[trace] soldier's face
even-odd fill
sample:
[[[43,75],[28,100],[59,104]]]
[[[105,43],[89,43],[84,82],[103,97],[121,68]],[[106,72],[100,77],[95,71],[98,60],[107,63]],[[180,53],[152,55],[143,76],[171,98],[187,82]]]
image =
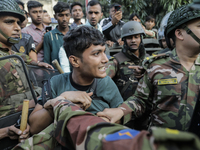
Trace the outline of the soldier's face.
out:
[[[59,27],[63,28],[67,28],[69,23],[70,15],[71,17],[70,10],[69,9],[62,12],[58,13],[57,12],[54,16],[55,18],[58,22]]]
[[[80,68],[82,73],[81,74],[86,77],[91,78],[104,78],[106,75],[105,65],[108,61],[107,57],[105,53],[105,46],[97,45],[98,46],[93,45],[91,46],[83,52],[82,57],[81,59],[80,57],[80,61],[79,68]]]
[[[134,49],[138,49],[141,42],[141,38],[140,34],[136,34],[136,35],[127,36],[126,39],[127,44],[130,48]]]
[[[42,7],[35,7],[37,8],[32,8],[29,10],[29,14],[33,23],[33,24],[38,25],[42,23],[43,14],[43,10]]]
[[[103,13],[102,15],[101,8],[101,6],[99,4],[92,6],[88,6],[87,9],[87,18],[89,22],[93,27],[97,28],[97,25],[99,21],[102,17]]]
[[[9,37],[18,38],[20,37],[21,31],[20,25],[21,23],[19,19],[20,18],[18,18],[11,16],[0,16],[0,27],[1,31]],[[0,35],[0,42],[4,45],[6,46],[7,45],[8,47],[9,43],[8,45],[7,40],[1,33]]]
[[[79,5],[76,5],[72,8],[71,12],[72,16],[74,19],[75,20],[79,20],[83,17],[83,13],[82,9]]]

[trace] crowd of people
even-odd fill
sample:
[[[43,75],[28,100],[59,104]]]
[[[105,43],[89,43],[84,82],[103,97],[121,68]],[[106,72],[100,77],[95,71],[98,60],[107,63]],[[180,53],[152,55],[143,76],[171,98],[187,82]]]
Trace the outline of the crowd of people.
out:
[[[43,10],[43,4],[37,1],[27,1],[28,14],[24,9],[24,4],[18,0],[1,0],[0,5],[0,51],[1,57],[14,54],[21,56],[26,64],[54,69],[52,61],[57,59],[65,73],[51,77],[49,84],[51,96],[48,100],[42,95],[38,94],[37,103],[28,107],[35,107],[29,116],[26,128],[23,132],[14,125],[0,128],[0,140],[8,137],[12,139],[19,139],[19,144],[13,149],[78,149],[137,149],[171,149],[200,149],[199,138],[193,134],[188,132],[195,107],[198,100],[200,80],[200,55],[200,30],[199,26],[200,20],[200,10],[192,9],[187,4],[165,15],[158,31],[154,28],[156,22],[154,16],[147,16],[144,26],[137,14],[131,14],[128,22],[122,21],[122,10],[119,4],[110,5],[109,17],[102,19],[103,14],[100,2],[96,0],[92,0],[87,4],[86,16],[87,20],[85,24],[80,21],[83,16],[82,6],[78,1],[69,6],[66,2],[59,2],[53,7],[54,13],[54,18],[58,21],[58,25],[52,30],[50,26],[51,19],[47,11]],[[12,59],[0,63],[3,68],[0,86],[1,95],[0,102],[0,117],[9,116],[16,108],[19,112],[19,105],[15,105],[9,97],[17,89],[19,94],[23,92],[24,85],[20,85],[20,91],[17,86],[20,78],[19,70],[11,70],[15,75],[15,79],[9,80],[5,70],[9,71],[17,64]],[[143,41],[144,38],[158,39],[163,50],[155,53],[151,56],[147,55],[145,49]],[[111,57],[104,54],[107,48],[114,45],[122,46],[122,50]],[[26,27],[28,15],[32,21],[31,25]],[[74,22],[69,26],[69,20],[72,15]],[[179,141],[185,141],[181,145]],[[9,85],[14,85],[12,89]]]

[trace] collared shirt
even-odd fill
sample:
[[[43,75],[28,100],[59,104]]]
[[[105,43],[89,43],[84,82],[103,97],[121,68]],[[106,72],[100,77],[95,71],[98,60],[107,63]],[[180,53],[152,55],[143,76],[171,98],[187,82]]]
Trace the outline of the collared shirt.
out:
[[[98,22],[97,26],[97,30],[99,30],[102,34],[102,28]],[[93,27],[95,27],[91,25],[88,20],[87,20],[85,24],[85,25]]]
[[[74,22],[70,25],[70,29],[73,29],[77,27],[78,25]],[[81,25],[83,24],[82,22]]]
[[[142,115],[148,108],[152,109],[151,112],[151,125],[154,126],[166,127],[181,130],[188,130],[189,126],[199,92],[200,82],[200,56],[198,56],[190,71],[187,71],[185,67],[181,65],[179,57],[177,55],[175,48],[172,52],[168,52],[165,54],[160,54],[161,58],[158,57],[160,55],[154,56],[155,60],[150,59],[146,58],[147,62],[149,62],[147,70],[143,77],[140,81],[134,96],[132,96],[125,102],[120,106],[124,112],[124,123],[130,120],[132,114],[137,117]]]
[[[42,41],[43,35],[45,31],[45,26],[46,27],[43,23],[43,26],[44,28],[41,30],[38,28],[32,23],[32,24],[22,29],[22,32],[25,33],[30,34],[33,38],[36,48],[38,44]],[[43,49],[41,49],[38,54],[37,57],[38,57],[38,61],[43,61],[44,57],[44,54]]]
[[[44,41],[43,45],[44,49],[44,62],[49,63],[47,64],[52,64],[52,62],[55,58],[56,59],[59,61],[59,59],[58,54],[61,46],[62,46],[64,41],[63,40],[63,35],[64,37],[63,33],[62,33],[57,29],[58,25],[54,30],[47,32],[44,37]]]

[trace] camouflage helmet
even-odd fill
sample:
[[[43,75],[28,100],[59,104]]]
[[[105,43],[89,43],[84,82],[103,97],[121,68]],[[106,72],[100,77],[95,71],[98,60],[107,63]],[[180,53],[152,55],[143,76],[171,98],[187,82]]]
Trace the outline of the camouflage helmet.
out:
[[[173,11],[168,20],[167,26],[165,30],[165,34],[167,37],[171,37],[171,33],[180,26],[186,23],[191,20],[198,18],[200,18],[200,10],[193,10],[188,7],[190,5],[184,5]]]
[[[125,37],[132,35],[140,34],[145,35],[145,32],[142,26],[139,22],[135,21],[130,21],[126,23],[122,26],[121,33],[121,38],[123,39]]]
[[[14,15],[19,18],[22,23],[25,19],[23,11],[21,10],[15,0],[1,0],[0,3],[0,13],[11,14],[9,15]]]
[[[165,38],[164,32],[167,25],[168,20],[170,15],[171,15],[172,11],[168,13],[163,17],[163,18],[161,22],[160,27],[158,31],[158,39],[161,40]]]

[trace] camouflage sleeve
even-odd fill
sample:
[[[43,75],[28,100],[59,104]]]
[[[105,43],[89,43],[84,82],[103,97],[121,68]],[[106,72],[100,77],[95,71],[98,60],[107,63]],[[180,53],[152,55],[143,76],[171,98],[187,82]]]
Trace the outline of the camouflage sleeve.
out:
[[[106,74],[112,78],[115,76],[118,70],[117,61],[113,58],[115,57],[111,57],[109,60],[109,61],[106,65]]]
[[[139,82],[135,94],[134,92],[134,96],[129,97],[121,106],[118,107],[124,112],[123,123],[124,124],[131,120],[133,114],[136,117],[138,117],[142,115],[145,111],[147,107],[151,107],[152,106],[151,101],[153,86],[150,82],[149,77],[147,72],[145,72],[144,76]]]

